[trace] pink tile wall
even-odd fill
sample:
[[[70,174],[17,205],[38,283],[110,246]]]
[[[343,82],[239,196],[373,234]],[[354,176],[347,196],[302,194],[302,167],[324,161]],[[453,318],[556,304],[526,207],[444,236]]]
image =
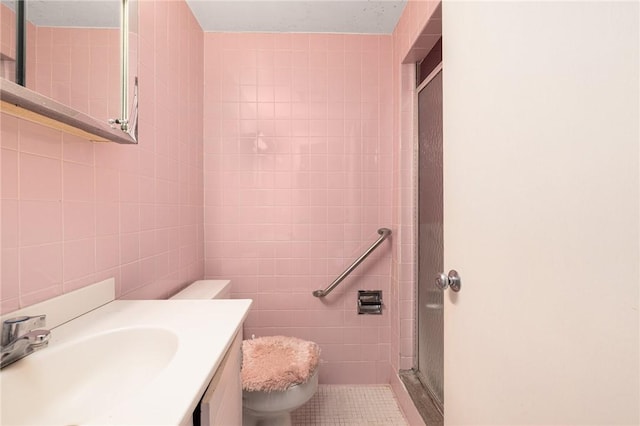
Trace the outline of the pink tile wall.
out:
[[[442,32],[441,15],[441,0],[409,0],[406,5],[402,15],[393,33],[395,54],[397,55],[396,59],[401,61],[401,63],[414,63],[424,58],[440,37]]]
[[[394,141],[393,222],[397,232],[392,254],[392,299],[397,307],[391,318],[392,328],[391,342],[392,354],[391,362],[393,371],[412,368],[415,364],[416,306],[416,284],[415,218],[416,186],[414,165],[415,149],[414,97],[415,89],[415,63],[426,55],[441,35],[441,1],[415,1],[409,0],[393,33],[394,56],[393,61],[393,109],[394,113],[393,126]],[[399,379],[394,374],[390,381],[406,416],[411,424],[419,425],[424,424]]]
[[[323,383],[387,383],[390,375],[391,303],[380,317],[356,315],[357,289],[382,289],[387,301],[390,293],[391,241],[386,242],[326,299],[314,298],[310,292],[327,286],[378,237],[377,228],[390,227],[393,183],[392,36],[289,34],[209,34],[205,35],[204,169],[205,173],[205,276],[232,279],[234,297],[254,298],[254,304],[246,325],[246,335],[285,334],[313,340],[322,345],[324,362],[320,378]]]
[[[394,370],[412,368],[415,363],[415,331],[416,285],[415,216],[416,187],[414,166],[415,162],[414,107],[415,79],[415,63],[425,56],[441,36],[441,8],[440,1],[409,1],[406,6],[393,34],[394,55],[393,65],[394,143],[393,223],[397,230],[397,241],[393,250],[392,298],[397,305],[397,315],[392,315],[392,351],[394,355],[392,362]]]
[[[140,2],[140,124],[138,145],[94,143],[3,114],[1,118],[2,206],[2,278],[0,290],[1,310],[7,312],[79,288],[108,277],[115,277],[117,298],[165,298],[192,281],[202,278],[204,269],[202,103],[203,71],[203,34],[185,2]]]

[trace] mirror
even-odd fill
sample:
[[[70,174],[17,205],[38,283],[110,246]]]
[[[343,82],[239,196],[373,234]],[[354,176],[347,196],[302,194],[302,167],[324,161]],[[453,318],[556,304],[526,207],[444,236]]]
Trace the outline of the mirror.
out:
[[[137,2],[128,0],[59,0],[2,0],[0,15],[2,22],[2,78],[19,83],[21,79],[21,52],[18,29],[23,25],[25,37],[24,48],[24,86],[31,91],[54,101],[77,112],[76,117],[85,117],[100,122],[104,127],[124,131],[130,139],[127,143],[134,143],[137,139]],[[24,21],[20,21],[21,7],[24,7]],[[5,32],[11,40],[5,45]]]
[[[122,9],[124,12],[121,16],[121,48],[123,60],[121,64],[121,116],[125,122],[120,122],[121,130],[126,132],[137,142],[138,95],[138,16],[138,0],[122,0]]]

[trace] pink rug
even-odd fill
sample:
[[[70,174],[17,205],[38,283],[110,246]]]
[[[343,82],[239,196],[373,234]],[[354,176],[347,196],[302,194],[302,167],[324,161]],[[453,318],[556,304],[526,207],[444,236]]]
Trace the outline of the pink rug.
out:
[[[283,391],[294,385],[305,383],[311,378],[319,363],[320,348],[316,343],[292,337],[278,336],[267,336],[243,341],[243,360],[241,373],[244,391]]]

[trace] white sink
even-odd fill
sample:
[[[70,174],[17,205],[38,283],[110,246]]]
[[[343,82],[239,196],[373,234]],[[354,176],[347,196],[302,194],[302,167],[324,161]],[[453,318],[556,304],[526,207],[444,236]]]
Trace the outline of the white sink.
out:
[[[0,370],[0,424],[4,426],[21,425],[174,425],[190,423],[193,412],[237,332],[241,332],[241,327],[251,304],[251,300],[146,300],[138,301],[114,300],[72,319],[47,305],[16,313],[22,315],[47,314],[47,328],[51,328],[51,337],[48,346]],[[86,300],[86,294],[78,294],[71,304],[77,310],[77,299]]]
[[[161,370],[167,367],[174,356],[178,346],[178,337],[173,332],[158,328],[124,328],[74,340],[42,350],[6,368],[2,373],[2,425],[33,425],[56,424],[73,425],[85,423],[106,413],[120,402],[129,398],[155,378]],[[23,407],[26,400],[32,408]],[[24,409],[17,410],[12,407]]]

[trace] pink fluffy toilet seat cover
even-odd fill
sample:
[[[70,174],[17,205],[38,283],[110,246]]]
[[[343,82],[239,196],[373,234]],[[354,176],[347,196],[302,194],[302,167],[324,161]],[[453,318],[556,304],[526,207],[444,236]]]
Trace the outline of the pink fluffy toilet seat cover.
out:
[[[292,386],[305,383],[313,376],[319,362],[320,349],[316,343],[292,337],[278,336],[267,336],[243,341],[243,357],[241,373],[244,391],[283,391]]]

